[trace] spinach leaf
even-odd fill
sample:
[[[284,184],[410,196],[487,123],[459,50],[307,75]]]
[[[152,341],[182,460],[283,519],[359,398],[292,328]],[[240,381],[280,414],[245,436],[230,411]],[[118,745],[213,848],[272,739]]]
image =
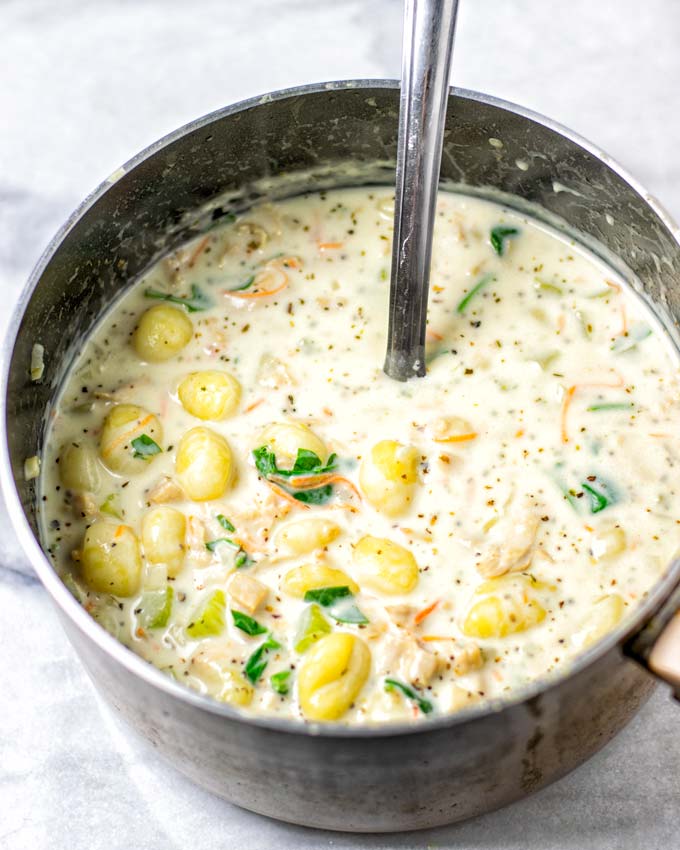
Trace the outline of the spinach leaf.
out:
[[[308,475],[321,474],[335,470],[337,466],[337,457],[334,453],[329,457],[327,463],[323,464],[318,456],[313,452],[303,448],[298,449],[294,466],[289,470],[278,468],[275,453],[266,446],[262,446],[252,451],[256,467],[262,476],[266,478],[272,475],[277,475],[288,478],[300,475]]]
[[[244,667],[244,672],[247,678],[254,684],[258,681],[264,672],[268,663],[268,657],[271,650],[280,648],[280,644],[270,635],[251,655],[247,660]]]
[[[159,445],[151,438],[147,434],[143,434],[131,441],[131,445],[133,449],[133,456],[134,458],[146,460],[154,456],[162,451]]]
[[[400,691],[409,699],[415,702],[424,715],[433,711],[433,706],[431,702],[419,696],[414,689],[403,683],[391,678],[386,678],[384,682],[384,689],[389,692],[396,690]]]
[[[315,602],[327,609],[329,615],[338,622],[350,624],[363,625],[370,622],[353,601],[353,595],[348,586],[338,586],[336,587],[327,587],[310,590],[305,593],[304,600],[308,602]]]
[[[254,619],[242,612],[232,609],[231,612],[235,626],[250,636],[254,636],[266,633],[267,629]]]
[[[456,312],[460,314],[464,313],[470,302],[477,294],[491,282],[496,280],[495,276],[491,273],[487,273],[481,277],[478,281],[460,301],[456,308]]]
[[[352,595],[349,586],[336,586],[332,587],[326,587],[309,590],[304,594],[304,601],[309,602],[316,602],[323,607],[327,607],[338,600]]]
[[[216,518],[221,527],[233,534],[236,530],[235,526],[222,514],[218,514]]]
[[[291,674],[291,670],[285,670],[272,675],[270,678],[270,684],[275,692],[281,695],[286,695],[289,691],[289,687],[288,680]]]
[[[518,228],[500,225],[493,228],[490,233],[490,241],[493,248],[498,256],[502,256],[504,253],[506,239],[519,235],[520,232]]]

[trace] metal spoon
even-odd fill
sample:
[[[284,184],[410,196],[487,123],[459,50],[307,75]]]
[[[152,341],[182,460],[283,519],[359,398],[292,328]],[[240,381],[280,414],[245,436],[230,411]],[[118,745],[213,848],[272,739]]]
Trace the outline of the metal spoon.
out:
[[[458,4],[458,0],[406,0],[405,9],[394,225],[387,352],[384,369],[388,376],[401,381],[425,374],[425,335],[432,239],[452,50]]]

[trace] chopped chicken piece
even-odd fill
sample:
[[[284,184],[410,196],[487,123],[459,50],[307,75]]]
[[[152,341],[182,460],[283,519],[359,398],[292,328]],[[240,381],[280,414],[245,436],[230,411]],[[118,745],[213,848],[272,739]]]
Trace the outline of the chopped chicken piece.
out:
[[[282,360],[271,354],[265,353],[261,357],[257,373],[257,382],[261,386],[273,389],[278,389],[284,386],[294,385],[297,383],[291,374],[288,368]]]
[[[537,535],[540,521],[534,510],[526,502],[521,510],[510,515],[504,526],[510,528],[507,537],[500,543],[493,543],[489,545],[476,564],[477,569],[484,578],[495,578],[510,572],[517,572],[526,569],[531,563],[534,553]]]
[[[398,639],[392,642],[386,650],[384,659],[389,672],[395,674],[417,687],[425,687],[444,664],[443,660],[440,656],[421,647],[414,638],[407,636],[402,639]]]
[[[250,614],[254,613],[259,607],[268,595],[269,589],[266,585],[254,578],[243,573],[238,572],[233,574],[227,588],[230,595],[234,600]]]
[[[472,671],[480,669],[484,663],[484,659],[480,647],[475,643],[471,642],[454,652],[453,672],[457,675],[462,676],[467,674]]]
[[[196,566],[205,566],[210,563],[212,559],[212,555],[206,547],[206,531],[204,523],[195,516],[188,516],[187,521],[185,539],[185,544],[187,548],[189,556]]]
[[[184,494],[180,486],[175,480],[168,476],[163,476],[147,493],[147,498],[150,503],[155,504],[163,504],[184,499]]]

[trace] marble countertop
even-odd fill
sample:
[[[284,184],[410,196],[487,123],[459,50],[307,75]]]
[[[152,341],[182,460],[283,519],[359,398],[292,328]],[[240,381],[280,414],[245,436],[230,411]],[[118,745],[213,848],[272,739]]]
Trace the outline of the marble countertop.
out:
[[[257,850],[420,848],[484,848],[488,850],[665,850],[677,847],[680,804],[680,713],[663,687],[615,741],[579,770],[531,798],[484,818],[431,832],[381,836],[355,836],[316,832],[280,824],[239,810],[194,787],[125,733],[93,691],[0,510],[0,636],[5,670],[0,696],[0,846],[5,850],[148,848],[253,848]],[[191,4],[176,0],[2,0],[0,11],[0,284],[5,306],[0,315],[0,332],[16,295],[50,236],[86,193],[139,149],[192,118],[244,97],[307,81],[398,75],[401,20],[400,0],[195,0]],[[453,76],[457,85],[484,90],[544,112],[594,140],[630,170],[680,218],[680,119],[676,112],[680,62],[680,5],[674,0],[512,0],[462,0]]]

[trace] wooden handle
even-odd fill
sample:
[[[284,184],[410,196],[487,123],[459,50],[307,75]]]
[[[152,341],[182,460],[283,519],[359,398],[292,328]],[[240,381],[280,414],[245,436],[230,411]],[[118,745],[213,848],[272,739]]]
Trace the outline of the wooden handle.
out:
[[[680,611],[667,624],[657,639],[650,653],[648,661],[649,668],[657,675],[674,686],[676,690],[680,689]]]

